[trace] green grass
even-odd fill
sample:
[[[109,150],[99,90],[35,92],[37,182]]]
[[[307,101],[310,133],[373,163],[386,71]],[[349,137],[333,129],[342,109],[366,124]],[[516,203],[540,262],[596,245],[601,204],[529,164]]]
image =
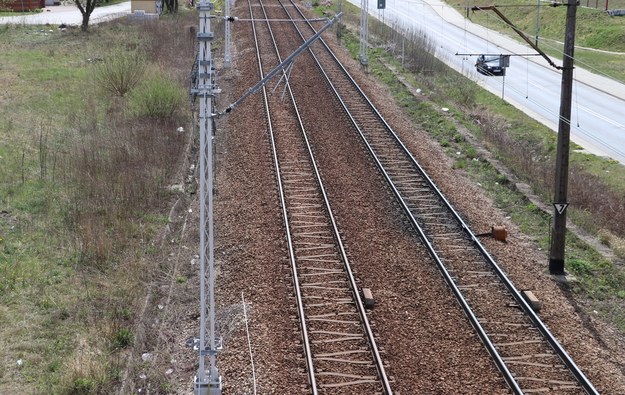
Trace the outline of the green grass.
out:
[[[21,12],[17,12],[12,10],[0,10],[0,17],[22,16],[26,15],[30,15],[37,14],[43,12],[41,9],[36,9],[38,10],[33,10]]]
[[[600,7],[599,9],[579,7],[577,11],[576,26],[576,43],[575,57],[577,65],[599,74],[604,74],[622,82],[625,71],[625,18],[621,17],[611,17]],[[539,47],[551,56],[562,58],[566,13],[566,7],[550,7],[544,4],[540,7],[539,40]],[[496,3],[500,11],[518,28],[534,41],[536,33],[538,8],[535,3],[519,3],[513,0],[503,0]],[[470,19],[474,22],[507,35],[521,42],[521,38],[492,11],[475,11],[470,14]],[[465,16],[466,2],[457,0],[447,2]],[[492,2],[481,0],[471,1],[471,6],[491,6]],[[619,4],[610,0],[610,9],[619,9]],[[582,48],[616,52],[621,54],[611,54]],[[621,4],[620,9],[625,8],[625,4]]]
[[[87,35],[76,30],[49,32],[39,26],[0,26],[0,208],[0,372],[0,393],[112,393],[126,362],[119,354],[134,341],[135,299],[143,296],[142,282],[149,269],[143,266],[153,235],[167,223],[167,201],[174,196],[163,187],[181,157],[180,148],[184,142],[171,123],[186,126],[187,116],[143,122],[124,112],[129,103],[102,94],[92,78],[96,70],[94,59],[103,57],[120,46],[130,51],[140,46],[150,51],[148,62],[152,71],[166,69],[171,77],[166,81],[185,81],[191,61],[181,69],[175,67],[181,57],[191,60],[190,45],[172,44],[179,20],[163,18],[157,24],[134,24],[121,22],[94,26]],[[187,104],[170,103],[172,113],[181,113]],[[186,85],[176,87],[184,91]]]
[[[173,119],[178,113],[180,108],[182,108],[187,98],[187,94],[185,90],[173,80],[163,75],[158,75],[147,79],[134,90],[130,92],[128,106],[130,112],[139,117]]]

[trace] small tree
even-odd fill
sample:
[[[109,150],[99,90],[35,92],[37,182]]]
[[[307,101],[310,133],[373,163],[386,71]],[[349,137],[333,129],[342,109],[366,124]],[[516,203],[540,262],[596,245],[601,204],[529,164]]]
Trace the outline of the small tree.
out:
[[[83,31],[87,31],[90,17],[98,2],[98,0],[74,0],[75,3],[82,15],[82,19],[81,30]]]
[[[167,11],[169,13],[174,14],[172,13],[177,13],[179,4],[178,5],[178,0],[163,0],[164,4]]]

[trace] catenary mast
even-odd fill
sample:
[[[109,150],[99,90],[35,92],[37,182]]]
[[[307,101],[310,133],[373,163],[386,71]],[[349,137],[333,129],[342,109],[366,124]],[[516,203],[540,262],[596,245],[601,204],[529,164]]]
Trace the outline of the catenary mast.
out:
[[[216,90],[211,44],[213,36],[210,25],[210,13],[213,8],[213,3],[207,0],[201,0],[197,8],[199,12],[199,30],[197,37],[199,43],[197,85],[196,94],[200,101],[199,117],[200,129],[200,245],[200,327],[199,339],[196,348],[199,353],[199,366],[194,385],[194,395],[220,395],[222,390],[221,377],[216,366],[217,342],[215,334],[215,309],[214,286],[215,281],[214,260],[213,192],[213,101]]]

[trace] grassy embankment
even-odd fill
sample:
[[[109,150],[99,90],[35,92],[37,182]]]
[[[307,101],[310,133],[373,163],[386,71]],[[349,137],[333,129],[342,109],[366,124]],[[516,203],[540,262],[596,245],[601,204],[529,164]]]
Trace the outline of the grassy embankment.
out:
[[[419,32],[407,37],[404,43],[405,57],[401,59],[402,35],[370,18],[371,47],[369,53],[369,71],[386,84],[408,116],[438,140],[455,162],[455,168],[463,170],[481,186],[521,229],[535,240],[539,248],[548,251],[551,214],[540,209],[517,190],[507,175],[499,172],[479,154],[479,149],[459,129],[468,130],[480,147],[485,147],[509,169],[511,175],[527,185],[547,204],[551,201],[556,137],[552,131],[444,65],[427,53],[432,42]],[[570,201],[569,218],[615,252],[615,258],[606,258],[585,242],[569,232],[566,250],[566,269],[577,276],[580,282],[572,288],[587,311],[595,310],[625,333],[625,270],[622,264],[625,254],[625,219],[623,212],[625,185],[625,167],[614,161],[572,151],[569,190]],[[344,22],[349,28],[343,37],[343,42],[357,59],[359,48],[358,36],[359,10],[344,3]],[[423,93],[418,99],[398,80],[398,74],[415,87],[421,88]],[[612,69],[619,70],[625,67],[625,59],[617,57],[613,60],[621,65]],[[329,8],[320,6],[315,9],[321,13]],[[448,113],[440,112],[441,107],[451,108]],[[547,271],[547,256],[544,267],[536,269]],[[388,65],[397,71],[389,71]],[[585,29],[583,20],[580,28]]]
[[[178,125],[189,129],[187,89],[193,54],[193,40],[182,27],[195,22],[195,12],[154,22],[132,23],[122,20],[91,27],[87,35],[74,28],[66,32],[42,30],[40,26],[0,26],[0,216],[0,393],[82,394],[115,392],[127,363],[129,350],[136,338],[135,329],[140,304],[145,297],[151,277],[159,268],[153,260],[156,248],[154,238],[167,223],[168,207],[176,196],[168,186],[182,162],[189,134],[176,132]]]
[[[576,42],[575,57],[576,65],[598,74],[605,75],[625,83],[625,17],[610,17],[599,5],[599,9],[585,7],[586,1],[581,1],[581,6],[577,11],[575,44]],[[536,2],[522,3],[512,0],[503,0],[496,3],[500,11],[519,29],[533,40],[536,35],[538,13],[540,12],[539,27],[539,47],[551,56],[558,59],[562,58],[566,13],[566,6],[552,7],[547,3],[542,3],[539,12]],[[469,14],[470,19],[474,22],[507,35],[514,39],[520,39],[513,29],[491,11],[476,11]],[[465,16],[466,2],[455,0],[447,2]],[[625,0],[609,0],[610,9],[625,9]],[[490,1],[473,0],[471,6],[488,6],[494,4]]]

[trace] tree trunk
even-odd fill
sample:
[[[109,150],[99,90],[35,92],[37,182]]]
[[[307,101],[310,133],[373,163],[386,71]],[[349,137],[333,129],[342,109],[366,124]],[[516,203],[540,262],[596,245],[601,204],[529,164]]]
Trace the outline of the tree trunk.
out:
[[[88,30],[88,26],[90,17],[90,14],[84,13],[83,14],[81,29],[84,33],[85,32]]]

